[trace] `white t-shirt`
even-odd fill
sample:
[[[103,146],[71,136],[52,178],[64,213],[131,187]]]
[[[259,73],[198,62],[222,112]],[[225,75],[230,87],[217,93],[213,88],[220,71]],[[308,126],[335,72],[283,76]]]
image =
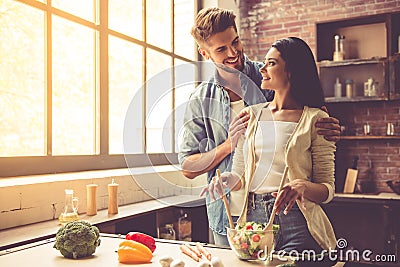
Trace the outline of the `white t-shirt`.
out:
[[[296,122],[276,121],[259,121],[255,137],[255,145],[256,169],[250,187],[250,191],[259,194],[263,194],[277,191],[282,177],[285,165],[285,147],[297,124]]]

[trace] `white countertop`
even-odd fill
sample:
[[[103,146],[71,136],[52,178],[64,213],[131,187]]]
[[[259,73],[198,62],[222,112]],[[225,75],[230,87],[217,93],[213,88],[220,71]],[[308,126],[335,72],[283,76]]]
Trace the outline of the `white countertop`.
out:
[[[16,249],[9,253],[5,254],[0,254],[0,266],[9,266],[18,267],[22,266],[41,267],[67,267],[72,266],[87,267],[92,267],[133,266],[119,263],[118,258],[118,254],[115,252],[118,248],[119,243],[124,239],[109,235],[102,235],[100,244],[93,256],[86,258],[76,260],[64,258],[59,251],[53,248],[54,243],[54,239],[43,242],[39,242],[30,246],[26,246],[20,250]],[[182,253],[179,248],[179,244],[184,243],[179,241],[174,242],[169,242],[165,240],[157,240],[157,247],[153,254],[152,263],[140,264],[140,266],[162,266],[158,263],[161,256],[168,255],[175,259],[180,259],[184,261],[186,267],[196,267],[198,263]],[[209,251],[212,255],[220,258],[226,267],[246,266],[275,266],[285,262],[274,259],[273,263],[269,264],[265,262],[251,262],[239,260],[231,249],[224,248],[220,248],[213,246],[206,246]],[[341,262],[336,266],[344,266]]]

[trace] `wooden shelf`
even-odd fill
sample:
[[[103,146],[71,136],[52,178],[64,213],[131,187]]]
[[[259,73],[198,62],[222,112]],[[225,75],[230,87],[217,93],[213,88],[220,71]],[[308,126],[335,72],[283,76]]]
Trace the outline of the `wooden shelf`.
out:
[[[339,61],[334,61],[324,60],[320,62],[318,62],[319,67],[335,67],[342,66],[357,65],[372,64],[376,64],[381,63],[388,60],[386,59],[388,58],[380,57],[373,57],[375,58],[367,59],[351,59]]]
[[[349,98],[347,97],[325,97],[325,102],[330,103],[335,103],[354,102],[358,102],[373,101],[388,100],[388,98],[386,97],[381,97],[375,96],[377,97],[360,96],[356,96],[354,97]]]
[[[341,135],[340,140],[400,140],[400,135],[388,136],[375,136],[370,135],[366,136],[342,136]]]

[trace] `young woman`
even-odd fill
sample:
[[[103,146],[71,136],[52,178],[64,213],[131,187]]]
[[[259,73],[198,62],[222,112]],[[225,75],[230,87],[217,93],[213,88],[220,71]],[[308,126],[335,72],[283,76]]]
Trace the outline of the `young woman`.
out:
[[[250,116],[247,131],[236,147],[231,172],[226,172],[221,175],[223,184],[235,191],[244,187],[247,197],[238,222],[250,221],[267,222],[275,204],[277,209],[274,223],[279,224],[280,228],[274,251],[297,252],[312,250],[318,253],[324,250],[334,249],[336,245],[336,238],[329,220],[319,204],[330,202],[334,194],[334,160],[335,144],[318,135],[314,121],[329,115],[320,109],[324,99],[313,54],[308,45],[296,36],[275,41],[265,57],[265,64],[260,70],[263,78],[261,88],[275,90],[274,101],[251,106],[245,109]],[[205,189],[212,195],[214,189],[221,194],[218,178],[213,176],[212,183]],[[276,192],[282,178],[285,183],[279,194]]]

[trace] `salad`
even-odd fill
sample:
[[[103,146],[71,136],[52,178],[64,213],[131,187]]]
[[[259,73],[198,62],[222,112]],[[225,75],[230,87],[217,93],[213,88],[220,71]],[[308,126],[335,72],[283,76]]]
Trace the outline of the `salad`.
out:
[[[232,249],[237,255],[241,259],[252,260],[256,260],[261,258],[259,257],[264,257],[264,248],[262,248],[260,243],[261,239],[265,236],[264,230],[267,224],[265,223],[247,222],[245,223],[236,225],[235,229],[228,229],[228,240]],[[279,229],[279,225],[273,225],[273,231],[274,237]]]

